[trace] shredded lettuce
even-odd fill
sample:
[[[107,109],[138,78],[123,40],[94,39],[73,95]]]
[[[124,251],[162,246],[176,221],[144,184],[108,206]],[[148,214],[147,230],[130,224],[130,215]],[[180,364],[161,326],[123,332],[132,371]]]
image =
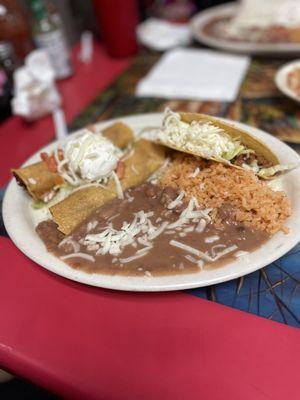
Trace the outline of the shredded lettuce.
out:
[[[54,197],[47,203],[42,200],[35,200],[31,203],[31,207],[36,210],[41,209],[44,207],[48,208],[61,201],[65,198],[71,193],[74,188],[70,185],[66,183],[66,184],[61,185],[59,188],[55,187],[54,186],[54,190],[58,190],[57,191]]]
[[[38,210],[36,209],[41,209],[47,205],[46,203],[41,200],[34,200],[31,204],[31,206],[32,208]]]
[[[235,142],[235,148],[232,149],[232,150],[222,153],[221,157],[229,161],[236,157],[237,156],[242,155],[240,154],[245,154],[245,147],[238,142]]]
[[[273,177],[276,175],[281,173],[290,171],[294,169],[299,168],[300,164],[298,163],[290,163],[292,164],[279,165],[281,164],[266,168],[261,168],[258,174],[261,178],[268,179]]]

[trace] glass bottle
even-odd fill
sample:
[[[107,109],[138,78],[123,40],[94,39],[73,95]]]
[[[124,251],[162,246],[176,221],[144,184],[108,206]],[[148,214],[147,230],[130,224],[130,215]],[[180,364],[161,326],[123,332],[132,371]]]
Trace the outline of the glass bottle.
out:
[[[0,0],[0,41],[4,41],[11,42],[14,48],[16,55],[22,60],[33,48],[33,44],[30,31],[29,25],[24,11],[16,0]]]
[[[61,79],[69,77],[72,73],[72,70],[66,38],[63,28],[61,19],[59,14],[51,2],[42,0],[30,0],[30,7],[33,18],[33,32],[34,40],[37,46],[46,50],[48,54],[56,75],[56,79]]]
[[[15,54],[14,49],[11,43],[2,41],[0,44],[0,122],[11,115],[11,103],[13,88],[13,73],[15,69],[19,66],[19,62]]]

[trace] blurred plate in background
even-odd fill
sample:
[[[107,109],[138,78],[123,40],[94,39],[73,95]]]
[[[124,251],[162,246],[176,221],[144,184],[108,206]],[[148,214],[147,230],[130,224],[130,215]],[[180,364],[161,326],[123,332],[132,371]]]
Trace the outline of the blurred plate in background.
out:
[[[210,8],[195,15],[192,20],[191,27],[192,34],[195,40],[208,46],[231,52],[243,54],[267,56],[275,56],[280,57],[295,56],[300,54],[300,43],[258,43],[242,41],[236,41],[228,39],[214,37],[206,33],[204,28],[207,24],[216,19],[229,17],[234,15],[237,11],[238,3],[234,2]]]
[[[283,65],[277,72],[275,77],[275,81],[276,85],[280,91],[284,94],[297,102],[300,102],[300,96],[298,95],[289,87],[287,78],[288,78],[289,73],[295,69],[300,69],[300,59],[293,61]]]

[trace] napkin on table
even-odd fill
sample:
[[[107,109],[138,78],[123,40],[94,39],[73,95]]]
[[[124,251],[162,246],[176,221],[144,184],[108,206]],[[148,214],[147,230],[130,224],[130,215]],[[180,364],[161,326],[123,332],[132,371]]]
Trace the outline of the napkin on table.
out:
[[[188,24],[183,24],[175,23],[155,18],[150,18],[140,24],[137,28],[137,35],[139,42],[148,47],[155,50],[160,51],[164,51],[176,46],[181,46],[188,45],[191,41],[191,35],[190,28]]]
[[[55,84],[55,74],[46,51],[41,49],[38,49],[31,52],[25,59],[25,65],[17,69],[14,73],[14,97],[12,101],[12,110],[15,115],[19,115],[29,120],[35,120],[49,113],[51,113],[61,105],[61,98]]]
[[[247,70],[250,60],[248,57],[228,54],[209,50],[177,48],[166,53],[161,58],[145,77],[138,83],[135,94],[139,97],[159,97],[163,98],[204,100],[223,101],[233,101],[236,99],[240,85]]]

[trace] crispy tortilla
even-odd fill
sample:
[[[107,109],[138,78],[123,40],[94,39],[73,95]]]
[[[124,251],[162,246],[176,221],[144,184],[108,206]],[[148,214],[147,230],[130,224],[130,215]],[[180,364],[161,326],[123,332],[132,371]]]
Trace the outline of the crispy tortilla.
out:
[[[120,148],[123,149],[129,145],[129,143],[133,141],[134,137],[134,136],[133,132],[129,126],[121,122],[117,122],[102,131],[103,135],[111,141],[115,146]]]
[[[258,177],[265,180],[270,180],[275,178],[290,171],[300,167],[300,163],[293,163],[284,165],[280,164],[278,157],[261,141],[244,130],[237,128],[229,123],[207,115],[192,113],[180,113],[181,119],[185,122],[190,124],[193,121],[199,121],[210,122],[222,129],[233,138],[237,138],[246,147],[254,151],[256,155],[264,157],[269,162],[269,166],[265,168],[261,168],[258,172],[254,172]],[[240,167],[230,162],[225,162],[223,163],[242,170],[245,167]]]
[[[60,175],[49,171],[46,164],[42,161],[22,168],[12,170],[12,172],[19,184],[24,187],[35,200],[41,200],[56,187],[64,183]],[[120,122],[117,122],[102,131],[103,135],[113,142],[114,145],[122,149],[129,145],[129,143],[133,141],[134,135],[131,129],[126,125]]]
[[[58,225],[58,229],[62,232],[67,235],[79,224],[87,218],[92,212],[117,196],[115,181],[111,178],[106,187],[104,188],[94,186],[77,190],[64,200],[51,207],[50,211],[53,217],[54,222]],[[144,139],[141,139],[133,145],[133,151],[132,156],[124,161],[125,165],[124,177],[120,180],[123,191],[131,187],[134,187],[146,181],[161,165],[165,159],[165,148]]]
[[[190,124],[193,121],[197,121],[210,122],[214,125],[224,130],[227,134],[233,138],[239,138],[240,142],[250,149],[254,150],[257,155],[261,155],[267,160],[274,166],[279,164],[279,161],[277,157],[266,145],[256,138],[247,132],[241,129],[235,127],[229,123],[225,122],[213,117],[204,114],[190,113],[180,113],[181,119],[183,121]]]
[[[277,175],[291,170],[300,166],[297,164],[293,164],[284,166],[280,165],[279,159],[277,157],[265,144],[244,130],[236,128],[236,127],[229,123],[213,117],[203,114],[181,112],[180,114],[180,120],[190,125],[194,121],[206,123],[211,123],[216,127],[221,129],[232,138],[236,139],[248,149],[254,151],[257,156],[261,156],[268,161],[268,168],[262,168],[258,171],[254,171],[258,176],[264,179],[272,179]],[[157,143],[161,144],[178,151],[190,154],[194,156],[216,161],[242,170],[244,167],[235,164],[225,158],[214,156],[198,147],[192,149],[183,142],[182,144],[169,140],[167,136],[165,137],[155,136],[153,140]]]
[[[56,173],[50,172],[47,167],[46,163],[45,164],[43,161],[18,169],[11,170],[16,179],[19,185],[25,188],[30,195],[32,197],[36,200],[41,200],[50,193],[53,188],[60,185],[64,182],[62,178]]]

